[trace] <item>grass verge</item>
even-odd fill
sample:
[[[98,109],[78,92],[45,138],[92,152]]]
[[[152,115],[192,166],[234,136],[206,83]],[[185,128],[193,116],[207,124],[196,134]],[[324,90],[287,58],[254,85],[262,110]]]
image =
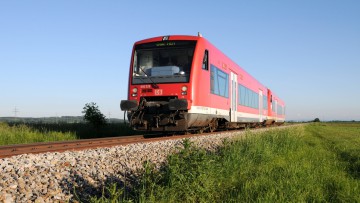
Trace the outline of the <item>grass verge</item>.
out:
[[[223,147],[215,152],[208,152],[197,148],[187,141],[184,142],[184,149],[180,153],[169,156],[168,163],[159,171],[154,171],[151,164],[147,163],[142,177],[137,185],[129,192],[113,185],[106,189],[102,197],[93,197],[90,202],[306,202],[360,202],[360,124],[326,124],[320,123],[280,130],[273,130],[259,134],[247,133],[246,137],[233,142],[225,142]]]

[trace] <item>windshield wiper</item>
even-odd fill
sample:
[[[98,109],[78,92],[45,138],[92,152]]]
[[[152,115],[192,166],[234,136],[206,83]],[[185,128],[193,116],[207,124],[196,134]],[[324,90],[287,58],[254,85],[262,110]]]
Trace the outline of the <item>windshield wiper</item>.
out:
[[[151,84],[153,88],[157,89],[158,88],[160,87],[146,74],[146,72],[141,68],[139,68],[144,74],[151,82],[153,84]]]

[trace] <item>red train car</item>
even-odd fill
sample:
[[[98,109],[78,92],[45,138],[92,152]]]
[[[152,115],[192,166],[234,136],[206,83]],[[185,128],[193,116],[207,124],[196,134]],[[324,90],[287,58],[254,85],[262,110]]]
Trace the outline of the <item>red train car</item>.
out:
[[[135,43],[133,48],[129,74],[128,99],[120,102],[121,110],[126,111],[130,124],[135,130],[158,131],[211,131],[221,128],[237,128],[260,125],[280,124],[285,121],[285,103],[270,90],[259,82],[204,38],[200,36],[193,36],[171,35],[146,39]]]

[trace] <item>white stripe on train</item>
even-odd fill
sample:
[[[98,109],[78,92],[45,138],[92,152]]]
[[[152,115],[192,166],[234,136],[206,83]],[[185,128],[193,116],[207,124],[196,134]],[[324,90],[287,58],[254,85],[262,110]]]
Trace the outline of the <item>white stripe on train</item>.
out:
[[[229,110],[226,110],[208,107],[202,106],[191,106],[191,109],[187,113],[200,114],[216,115],[221,116],[229,116]],[[244,119],[244,120],[253,121],[260,121],[260,116],[259,114],[255,114],[240,112],[236,112],[236,116],[240,122]],[[275,119],[273,120],[282,122],[286,119],[282,118],[274,117],[263,115],[262,118],[264,120]]]

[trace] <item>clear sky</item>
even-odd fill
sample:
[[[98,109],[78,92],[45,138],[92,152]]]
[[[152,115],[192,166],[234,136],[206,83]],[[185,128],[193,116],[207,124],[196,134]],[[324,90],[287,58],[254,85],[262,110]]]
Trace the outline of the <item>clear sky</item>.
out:
[[[294,0],[210,1],[206,0],[194,1],[120,1],[64,0],[60,1],[34,0],[30,1],[0,0],[0,116],[14,116],[14,107],[18,110],[17,116],[29,117],[80,115],[85,103],[96,102],[105,116],[122,118],[123,114],[119,107],[120,100],[126,99],[129,64],[132,46],[135,41],[151,37],[176,34],[196,35],[198,31],[206,38],[262,83],[270,88],[287,103],[287,120],[306,120],[318,117],[322,120],[360,120],[360,0]]]

